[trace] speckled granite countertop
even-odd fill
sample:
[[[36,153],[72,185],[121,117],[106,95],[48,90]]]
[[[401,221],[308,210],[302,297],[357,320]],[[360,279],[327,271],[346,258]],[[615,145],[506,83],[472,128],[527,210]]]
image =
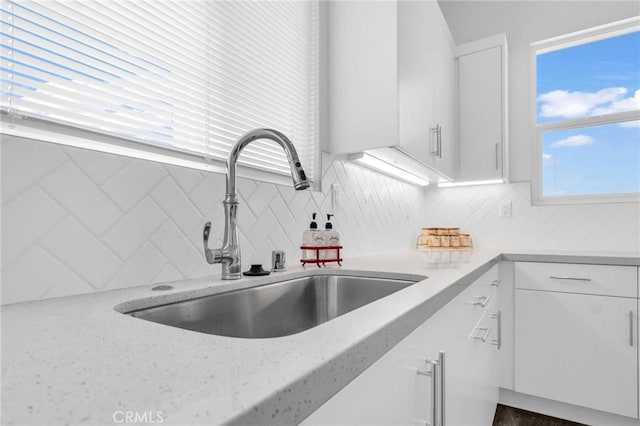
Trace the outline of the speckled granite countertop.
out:
[[[268,283],[322,271],[292,267],[288,272],[230,282],[214,277],[172,283],[176,289],[158,294],[148,286],[2,306],[2,425],[110,425],[122,423],[127,412],[143,416],[146,422],[177,425],[248,424],[294,424],[302,420],[497,262],[501,260],[591,263],[640,266],[639,254],[519,252],[488,249],[475,249],[470,251],[424,251],[408,250],[345,260],[342,269],[331,271],[343,274],[355,272],[379,276],[385,273],[428,276],[425,280],[377,301],[299,334],[271,339],[240,339],[197,333],[133,318],[118,312]]]

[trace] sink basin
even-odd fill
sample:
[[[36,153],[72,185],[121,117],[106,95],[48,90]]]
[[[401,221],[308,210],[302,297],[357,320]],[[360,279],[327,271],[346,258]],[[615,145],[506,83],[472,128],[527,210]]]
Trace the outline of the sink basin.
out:
[[[132,317],[189,330],[216,335],[244,338],[270,338],[290,335],[304,331],[407,287],[424,278],[410,280],[366,277],[350,275],[314,275],[236,291],[207,296],[129,312]]]

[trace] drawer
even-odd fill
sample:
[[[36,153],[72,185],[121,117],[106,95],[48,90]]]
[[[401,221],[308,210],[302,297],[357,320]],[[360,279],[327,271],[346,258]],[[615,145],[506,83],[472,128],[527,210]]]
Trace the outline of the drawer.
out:
[[[553,263],[515,262],[515,287],[521,289],[552,291],[573,293],[629,297],[638,297],[638,276],[637,267],[600,265]]]
[[[469,333],[466,339],[498,346],[502,336],[498,337],[501,333],[501,319],[499,318],[501,314],[497,303],[490,303],[476,324],[471,328],[469,328]]]

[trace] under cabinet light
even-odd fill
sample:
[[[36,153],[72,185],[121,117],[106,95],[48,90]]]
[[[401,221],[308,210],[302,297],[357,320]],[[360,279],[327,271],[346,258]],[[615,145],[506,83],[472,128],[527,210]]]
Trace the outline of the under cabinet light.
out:
[[[454,187],[469,186],[482,185],[499,184],[504,183],[504,179],[495,179],[493,180],[470,181],[452,182],[438,182],[438,187]]]
[[[429,184],[429,180],[404,170],[397,165],[381,159],[365,152],[354,154],[348,156],[349,160],[361,165],[412,184],[422,186],[426,186]]]

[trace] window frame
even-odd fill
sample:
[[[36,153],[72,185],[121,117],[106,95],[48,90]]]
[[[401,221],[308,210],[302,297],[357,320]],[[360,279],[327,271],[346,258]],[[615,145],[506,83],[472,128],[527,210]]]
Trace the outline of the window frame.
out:
[[[640,192],[624,194],[620,193],[585,195],[543,196],[543,134],[547,131],[575,129],[631,121],[640,120],[640,110],[621,112],[604,115],[554,121],[549,123],[538,124],[537,62],[538,55],[634,32],[640,31],[640,16],[634,17],[530,44],[531,45],[530,56],[531,75],[530,88],[530,112],[532,142],[531,142],[533,161],[532,168],[531,195],[532,205],[560,205],[610,203],[640,203]]]

